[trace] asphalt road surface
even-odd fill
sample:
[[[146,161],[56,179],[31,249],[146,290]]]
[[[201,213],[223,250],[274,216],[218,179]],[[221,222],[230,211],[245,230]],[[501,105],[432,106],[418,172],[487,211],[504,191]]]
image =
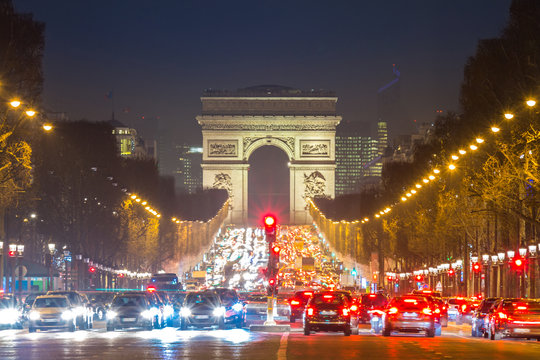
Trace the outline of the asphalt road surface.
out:
[[[130,359],[202,359],[207,360],[230,359],[353,359],[455,359],[462,360],[485,359],[512,359],[517,360],[540,359],[540,343],[535,340],[519,340],[507,339],[496,341],[470,337],[470,327],[466,325],[460,326],[451,325],[443,330],[442,337],[428,338],[414,334],[398,335],[387,338],[377,335],[371,334],[367,326],[363,326],[359,335],[347,337],[337,333],[316,333],[309,336],[303,336],[300,323],[294,324],[291,333],[265,333],[251,332],[245,329],[211,330],[195,330],[181,331],[175,328],[168,328],[150,331],[127,330],[123,331],[106,332],[102,323],[97,323],[94,329],[88,331],[66,332],[41,332],[29,334],[27,329],[21,330],[0,330],[0,359]]]

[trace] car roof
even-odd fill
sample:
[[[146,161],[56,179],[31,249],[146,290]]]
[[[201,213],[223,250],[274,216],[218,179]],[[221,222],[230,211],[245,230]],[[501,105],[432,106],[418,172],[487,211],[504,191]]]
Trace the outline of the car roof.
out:
[[[69,302],[69,300],[66,296],[60,295],[54,295],[48,294],[50,295],[43,295],[36,297],[36,301],[37,299],[48,298],[60,298],[67,299]]]

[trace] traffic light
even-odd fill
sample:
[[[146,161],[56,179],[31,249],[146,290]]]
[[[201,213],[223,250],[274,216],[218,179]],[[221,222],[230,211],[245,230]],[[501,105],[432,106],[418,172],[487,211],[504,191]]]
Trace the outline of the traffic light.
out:
[[[453,269],[449,269],[448,271],[448,275],[450,276],[454,276],[455,274],[455,270]]]
[[[273,296],[277,294],[277,282],[275,278],[270,278],[268,282],[267,295],[269,296]]]
[[[475,273],[479,273],[481,270],[481,265],[478,263],[474,263],[472,266],[473,270]]]
[[[518,257],[513,260],[513,266],[512,266],[515,271],[519,273],[523,272],[523,271],[525,267],[525,261],[521,258]]]
[[[8,256],[11,257],[16,257],[16,251],[8,251]]]
[[[88,270],[90,273],[94,273],[96,272],[96,268],[92,266],[91,265],[88,269]]]
[[[268,241],[271,242],[275,240],[277,221],[274,215],[266,215],[263,220],[266,236]]]
[[[281,250],[281,248],[277,245],[275,245],[272,247],[272,251],[273,255],[277,256],[279,260],[279,254]]]
[[[424,278],[423,275],[416,275],[415,278],[417,282],[423,282]]]

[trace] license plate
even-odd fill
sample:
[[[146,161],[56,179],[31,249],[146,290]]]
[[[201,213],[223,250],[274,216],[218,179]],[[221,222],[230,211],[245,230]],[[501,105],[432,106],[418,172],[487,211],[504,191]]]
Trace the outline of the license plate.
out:
[[[209,317],[209,315],[196,315],[195,318],[198,319],[208,319]]]
[[[518,328],[513,330],[515,331],[513,332],[518,333],[529,333],[530,331],[530,329],[524,329]]]
[[[125,322],[135,322],[136,320],[136,318],[123,318],[122,321]]]
[[[320,311],[320,315],[336,315],[336,312],[334,311],[326,311],[322,310],[324,311]]]
[[[59,320],[55,319],[42,319],[43,322],[56,322]]]
[[[415,313],[410,313],[406,312],[402,315],[406,318],[416,318],[417,316],[417,314]]]

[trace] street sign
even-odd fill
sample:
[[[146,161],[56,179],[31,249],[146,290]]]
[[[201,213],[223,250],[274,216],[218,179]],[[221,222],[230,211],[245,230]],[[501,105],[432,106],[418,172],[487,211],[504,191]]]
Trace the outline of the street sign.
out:
[[[15,268],[15,274],[16,276],[25,277],[27,273],[27,269],[26,266],[22,265],[17,265]]]
[[[441,292],[443,291],[442,283],[439,281],[436,285],[436,291]]]

